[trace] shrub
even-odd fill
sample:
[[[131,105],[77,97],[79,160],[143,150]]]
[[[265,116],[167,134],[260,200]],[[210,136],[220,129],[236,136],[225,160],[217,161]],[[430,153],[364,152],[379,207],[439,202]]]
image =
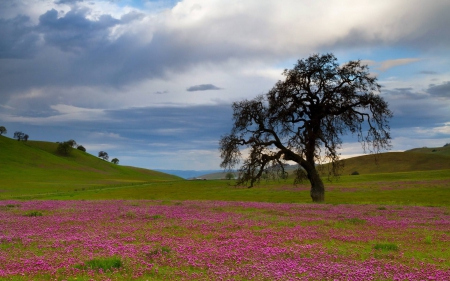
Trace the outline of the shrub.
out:
[[[104,271],[110,270],[115,268],[119,268],[122,267],[122,262],[119,258],[115,257],[108,257],[110,258],[105,258],[93,259],[85,262],[84,264],[80,265],[76,265],[75,268],[82,269],[92,269],[97,270],[101,269]]]
[[[349,218],[351,219],[347,219],[346,221],[352,224],[357,225],[361,225],[366,223],[366,220],[357,218]]]
[[[395,244],[391,243],[377,243],[374,247],[375,250],[390,251],[398,251],[399,247]]]
[[[64,156],[69,156],[72,149],[72,148],[71,144],[67,141],[68,142],[62,142],[58,144],[57,149],[57,153]]]
[[[352,175],[359,175],[359,172],[357,171],[355,171],[350,174]]]
[[[26,212],[25,216],[32,217],[44,216],[43,215],[40,211],[31,211],[27,213]]]

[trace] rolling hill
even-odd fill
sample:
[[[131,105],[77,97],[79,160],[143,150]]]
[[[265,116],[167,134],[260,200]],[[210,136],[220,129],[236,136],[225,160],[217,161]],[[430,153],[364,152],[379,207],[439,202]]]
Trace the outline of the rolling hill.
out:
[[[361,174],[395,173],[400,172],[422,171],[450,169],[450,146],[445,147],[427,148],[417,148],[403,152],[389,152],[376,155],[366,155],[340,160],[344,162],[344,167],[341,172],[342,175],[348,175],[355,171]],[[201,178],[208,179],[224,179],[226,174],[227,173],[212,173],[210,174],[202,175]],[[291,173],[294,169],[294,166],[290,166],[285,170]],[[325,165],[324,174],[327,169],[327,165]]]
[[[145,169],[126,166],[116,165],[74,148],[69,156],[61,156],[56,153],[57,143],[37,141],[20,142],[0,135],[0,197],[3,193],[14,194],[19,194],[23,191],[37,190],[35,192],[58,192],[66,190],[97,188],[101,186],[143,184],[141,183],[183,180],[179,177],[159,172]]]

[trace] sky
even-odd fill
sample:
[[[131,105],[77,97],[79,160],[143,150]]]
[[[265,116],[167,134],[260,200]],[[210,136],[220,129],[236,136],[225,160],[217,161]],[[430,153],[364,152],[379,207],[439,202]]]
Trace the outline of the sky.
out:
[[[5,126],[11,138],[16,130],[29,134],[30,140],[61,141],[73,139],[94,155],[105,150],[111,158],[119,158],[120,164],[155,169],[200,170],[218,169],[221,161],[218,149],[220,136],[229,133],[232,127],[231,103],[266,93],[282,78],[282,70],[293,68],[296,62],[313,54],[333,53],[341,63],[359,59],[366,64],[382,86],[381,94],[395,115],[391,120],[392,151],[402,151],[418,147],[440,147],[450,141],[450,0],[333,0],[321,1],[299,0],[185,0],[181,1],[165,0],[140,1],[126,0],[1,0],[0,5],[0,126]],[[363,154],[361,146],[352,136],[345,136],[341,153],[343,158]]]

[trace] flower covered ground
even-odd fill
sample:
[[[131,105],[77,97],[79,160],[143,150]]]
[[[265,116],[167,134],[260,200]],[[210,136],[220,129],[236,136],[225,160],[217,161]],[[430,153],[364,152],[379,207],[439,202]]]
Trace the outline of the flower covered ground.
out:
[[[122,280],[126,279],[149,280],[450,280],[450,209],[445,207],[429,207],[361,205],[288,204],[210,201],[0,201],[0,280]]]

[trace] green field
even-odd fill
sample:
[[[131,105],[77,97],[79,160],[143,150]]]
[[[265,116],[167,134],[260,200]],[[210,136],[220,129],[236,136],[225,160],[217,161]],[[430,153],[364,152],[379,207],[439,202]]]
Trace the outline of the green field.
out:
[[[38,141],[19,142],[0,135],[0,198],[7,196],[20,196],[29,194],[62,192],[69,191],[101,188],[107,186],[139,184],[151,182],[159,182],[181,180],[179,177],[145,169],[116,165],[74,148],[69,156],[60,156],[56,153],[57,143]]]
[[[188,181],[175,176],[144,169],[115,165],[83,152],[74,149],[70,157],[63,157],[56,154],[56,143],[34,141],[20,142],[4,137],[0,137],[0,145],[2,153],[0,160],[0,199],[88,199],[132,199],[175,200],[208,200],[307,203],[311,202],[308,183],[294,186],[291,179],[267,182],[263,181],[252,189],[232,186],[233,182],[224,180]],[[378,204],[403,205],[450,206],[450,147],[444,148],[425,148],[404,152],[380,154],[376,163],[373,155],[363,156],[345,160],[345,169],[342,176],[330,182],[324,179],[326,187],[326,204]],[[350,171],[358,170],[360,175],[350,177]]]

